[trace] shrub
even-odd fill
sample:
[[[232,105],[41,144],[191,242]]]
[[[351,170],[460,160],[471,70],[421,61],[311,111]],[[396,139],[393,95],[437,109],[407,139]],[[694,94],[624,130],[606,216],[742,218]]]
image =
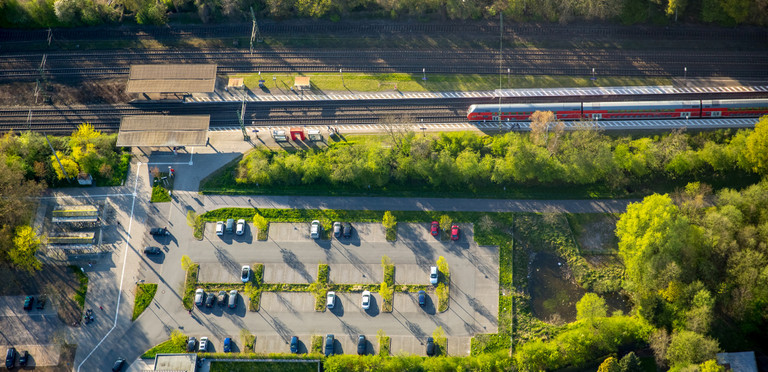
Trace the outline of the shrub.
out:
[[[397,222],[395,218],[390,211],[385,211],[383,218],[382,223],[386,231],[386,237],[387,241],[395,241],[397,237]]]
[[[445,333],[442,326],[438,326],[433,332],[432,336],[434,340],[436,347],[436,355],[447,355],[446,351],[447,343],[447,338],[445,337]]]
[[[391,286],[389,286],[386,282],[382,282],[379,289],[379,293],[381,296],[383,301],[382,308],[382,312],[393,312],[393,294],[394,292]]]
[[[450,274],[447,262],[443,256],[440,256],[437,261],[438,275],[438,279],[439,281],[436,289],[436,293],[438,297],[438,311],[443,312],[447,310],[449,305],[449,300]]]
[[[192,210],[187,211],[187,222],[189,226],[193,228],[193,237],[198,240],[202,240],[204,235],[205,226],[205,222],[199,214]]]
[[[317,282],[327,284],[329,281],[329,274],[330,268],[328,264],[319,264],[318,267],[318,275]]]
[[[323,337],[319,335],[312,335],[311,340],[311,353],[322,353],[323,351]]]
[[[264,217],[257,213],[253,216],[253,220],[254,226],[257,230],[257,239],[261,241],[267,240],[268,236],[269,221]]]
[[[168,202],[172,200],[169,194],[169,191],[162,186],[157,185],[152,188],[152,193],[150,201],[151,203]]]
[[[382,328],[377,331],[377,337],[379,348],[379,356],[386,357],[390,357],[390,344],[391,340],[389,336],[386,335]]]
[[[240,336],[242,341],[243,347],[243,352],[253,352],[254,348],[255,340],[255,335],[251,334],[248,329],[243,328],[240,332]]]
[[[184,295],[182,301],[185,309],[190,310],[194,307],[194,293],[196,289],[199,266],[198,264],[192,263],[186,271],[185,285],[184,290]]]
[[[441,240],[445,241],[450,239],[450,230],[453,224],[453,222],[452,218],[448,215],[441,215],[440,217],[439,224],[441,232]]]

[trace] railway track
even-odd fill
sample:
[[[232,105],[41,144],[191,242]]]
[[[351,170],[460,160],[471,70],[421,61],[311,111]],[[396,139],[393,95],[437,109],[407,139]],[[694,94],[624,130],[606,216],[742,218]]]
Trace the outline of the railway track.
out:
[[[513,49],[503,52],[500,68],[498,51],[474,51],[456,52],[440,50],[407,51],[399,50],[363,51],[331,50],[320,51],[302,50],[284,50],[256,51],[252,54],[243,50],[203,50],[194,52],[182,50],[151,50],[84,52],[80,53],[10,54],[0,56],[0,81],[36,80],[42,76],[51,79],[97,79],[127,76],[130,64],[153,63],[216,63],[221,74],[262,72],[273,73],[303,72],[308,73],[337,73],[339,69],[349,72],[388,73],[455,73],[492,74],[505,73],[519,75],[591,75],[593,67],[598,75],[643,76],[679,76],[685,66],[689,77],[723,76],[768,78],[768,52],[708,52],[702,51],[682,54],[677,52],[641,52],[598,50],[549,50]]]

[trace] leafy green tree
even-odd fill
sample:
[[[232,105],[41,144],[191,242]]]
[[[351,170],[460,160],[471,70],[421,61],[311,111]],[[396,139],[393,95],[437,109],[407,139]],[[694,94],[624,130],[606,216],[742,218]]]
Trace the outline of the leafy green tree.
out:
[[[446,231],[450,231],[450,230],[452,226],[453,222],[450,216],[446,215],[442,215],[440,216],[439,225],[440,229],[444,232]]]
[[[385,211],[382,221],[383,226],[387,229],[394,229],[397,223],[396,219],[393,214],[389,211]]]
[[[706,334],[709,331],[713,316],[714,305],[715,303],[709,291],[704,288],[696,293],[692,306],[686,313],[686,329],[702,334]]]
[[[70,26],[78,24],[80,19],[80,13],[79,2],[76,0],[55,0],[54,5],[55,15],[62,24]]]
[[[672,367],[680,367],[692,364],[698,364],[714,358],[719,349],[718,342],[715,340],[697,333],[683,330],[673,333],[669,346],[666,352],[666,357]]]
[[[722,372],[726,370],[723,366],[719,365],[715,359],[710,359],[705,362],[700,364],[699,367],[699,371],[702,372]]]
[[[256,213],[253,218],[253,222],[255,227],[260,231],[263,231],[267,229],[269,223],[267,219],[261,215],[257,213]]]
[[[605,300],[595,293],[585,293],[576,305],[577,315],[577,320],[583,320],[592,323],[597,317],[605,317],[607,314],[607,308]]]
[[[675,18],[675,22],[677,22],[679,12],[682,13],[685,9],[687,5],[687,0],[669,0],[667,6],[666,13],[669,17],[674,14]]]
[[[30,272],[41,270],[42,264],[35,255],[42,243],[40,239],[30,226],[26,225],[17,228],[15,236],[13,240],[13,247],[8,253],[10,261],[16,268]]]
[[[746,156],[752,167],[755,172],[761,174],[768,174],[768,116],[763,116],[756,124],[753,132],[748,136],[747,141]]]
[[[643,370],[640,359],[636,355],[634,352],[630,352],[623,357],[622,357],[619,363],[622,372],[642,372]]]
[[[608,357],[602,362],[597,371],[598,372],[623,372],[621,368],[619,363],[615,357]]]
[[[194,263],[188,255],[182,255],[181,260],[181,265],[183,269],[183,270],[188,271],[190,268]]]

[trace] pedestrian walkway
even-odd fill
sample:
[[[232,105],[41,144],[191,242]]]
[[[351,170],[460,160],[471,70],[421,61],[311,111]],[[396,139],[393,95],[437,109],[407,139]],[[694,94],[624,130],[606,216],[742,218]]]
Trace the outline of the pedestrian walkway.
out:
[[[414,92],[391,91],[387,92],[331,92],[327,94],[317,94],[313,92],[286,92],[282,91],[278,94],[265,94],[257,91],[232,89],[228,90],[218,90],[212,93],[196,93],[184,99],[187,103],[239,102],[244,100],[248,102],[266,102],[305,101],[309,102],[324,101],[423,99],[489,98],[532,97],[589,97],[639,95],[709,94],[716,93],[768,93],[768,86],[683,86],[677,87],[671,86],[634,86],[612,87],[550,88],[520,89],[506,89],[487,91]]]

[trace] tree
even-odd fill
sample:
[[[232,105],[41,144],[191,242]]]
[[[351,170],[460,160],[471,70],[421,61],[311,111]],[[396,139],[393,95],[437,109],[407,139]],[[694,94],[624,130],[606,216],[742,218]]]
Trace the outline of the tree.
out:
[[[768,173],[768,116],[763,116],[756,124],[753,132],[747,137],[747,147],[745,157],[746,155],[747,160],[752,166],[753,171],[759,174],[764,174]]]
[[[703,289],[698,291],[694,297],[691,309],[686,312],[686,329],[702,334],[705,334],[709,331],[712,320],[715,301],[708,290]]]
[[[554,113],[550,111],[537,111],[530,115],[530,134],[531,142],[538,146],[545,146],[547,143],[550,129],[557,119]]]
[[[576,303],[577,315],[577,320],[583,320],[591,324],[597,317],[605,317],[607,314],[607,309],[605,299],[594,293],[587,293]]]
[[[634,352],[630,352],[623,357],[622,357],[619,363],[622,372],[642,372],[643,370],[640,359],[636,355]]]
[[[636,299],[652,295],[667,287],[669,283],[684,276],[680,268],[694,266],[697,258],[689,251],[691,240],[691,228],[687,218],[681,214],[668,195],[654,195],[646,197],[641,203],[631,203],[617,223],[616,234],[619,239],[619,255],[622,259],[626,268],[627,288]],[[679,265],[685,257],[688,261],[683,265]]]
[[[450,216],[446,215],[441,215],[439,222],[439,226],[440,228],[443,232],[448,231],[450,231],[453,222]]]
[[[650,337],[649,342],[649,346],[653,351],[655,360],[657,365],[662,367],[666,365],[668,346],[669,348],[670,337],[668,333],[665,329],[660,329],[653,332]]]
[[[51,155],[50,158],[51,164],[56,173],[57,179],[61,180],[67,177],[72,178],[76,177],[80,172],[80,168],[77,162],[70,157],[66,156],[61,152],[57,150],[58,162],[55,156]],[[66,174],[62,172],[61,166],[63,167]],[[59,164],[60,161],[61,167]]]
[[[667,5],[666,12],[667,16],[674,14],[675,18],[676,23],[678,19],[678,12],[683,12],[687,5],[687,0],[669,0]]]
[[[188,271],[193,264],[194,264],[190,257],[187,255],[183,255],[181,258],[181,265],[183,269],[183,270]]]
[[[702,372],[721,372],[725,371],[724,367],[718,364],[716,360],[715,359],[711,359],[699,365],[699,371]]]
[[[673,333],[669,346],[666,352],[666,357],[672,368],[702,363],[708,360],[715,358],[715,354],[719,351],[718,341],[697,333],[684,330]]]
[[[387,229],[394,229],[397,223],[396,219],[390,211],[385,211],[382,222],[383,226]]]
[[[269,222],[266,218],[261,215],[257,213],[256,213],[253,218],[253,222],[255,227],[260,231],[265,231],[268,227]]]
[[[602,362],[597,371],[598,372],[623,372],[619,364],[619,363],[615,357],[608,357]]]
[[[16,229],[16,234],[13,240],[13,247],[8,253],[10,261],[16,268],[30,272],[41,270],[42,264],[35,255],[41,244],[41,240],[32,229],[30,225],[21,226]]]
[[[54,3],[54,10],[56,17],[61,22],[66,25],[72,26],[78,24],[80,19],[80,14],[79,1],[75,0],[56,0]]]

